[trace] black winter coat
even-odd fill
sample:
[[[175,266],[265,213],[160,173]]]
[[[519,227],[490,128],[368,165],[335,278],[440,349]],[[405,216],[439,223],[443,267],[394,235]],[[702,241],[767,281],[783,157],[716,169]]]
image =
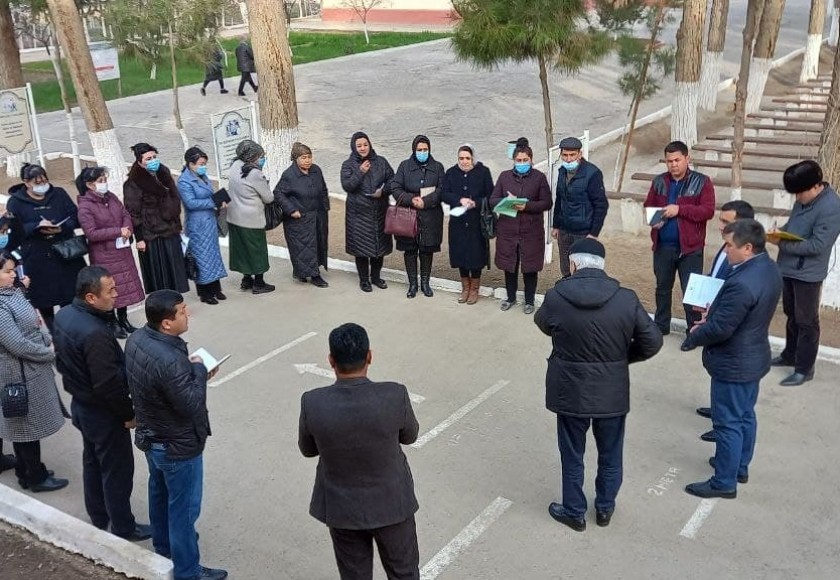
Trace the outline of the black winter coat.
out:
[[[63,260],[51,249],[55,243],[73,237],[75,229],[80,227],[77,207],[64,189],[51,185],[43,200],[37,201],[28,195],[24,184],[20,184],[9,189],[10,198],[6,207],[22,225],[24,237],[21,241],[20,251],[26,275],[30,277],[31,282],[27,297],[35,308],[47,308],[69,304],[74,299],[77,274],[86,265],[85,258],[68,261]],[[54,235],[44,235],[38,228],[38,224],[45,218],[56,224],[69,217],[61,226],[61,233]]]
[[[388,205],[388,197],[394,172],[386,158],[378,155],[372,150],[366,159],[370,161],[371,166],[367,173],[362,173],[359,167],[364,160],[354,150],[355,138],[351,143],[351,156],[342,163],[341,176],[342,187],[347,194],[345,213],[345,251],[354,257],[377,258],[390,254],[393,250],[392,236],[384,233],[385,215]],[[379,187],[383,187],[382,196],[378,198],[370,197]]]
[[[136,421],[135,442],[139,450],[148,451],[152,443],[166,443],[168,459],[189,459],[200,455],[203,451],[207,437],[211,434],[206,404],[207,392],[207,370],[203,364],[190,362],[186,343],[181,338],[164,334],[146,326],[131,334],[126,344],[126,369],[130,391],[134,404]]]
[[[598,167],[582,158],[579,167],[567,182],[568,171],[561,166],[558,172],[557,187],[553,218],[553,227],[568,233],[578,235],[592,235],[597,237],[600,233],[607,215],[609,204],[606,194],[602,172]]]
[[[206,65],[205,78],[206,81],[216,81],[223,80],[224,66],[224,55],[219,46],[215,46],[211,52],[209,60]]]
[[[663,346],[662,334],[646,312],[632,290],[621,288],[619,282],[609,277],[601,270],[587,268],[557,282],[546,294],[544,303],[535,315],[535,322],[542,332],[552,337],[552,348],[546,376],[546,407],[557,414],[576,417],[609,418],[627,414],[630,409],[629,364],[652,358]]]
[[[493,191],[493,180],[490,170],[479,161],[470,172],[464,172],[457,164],[446,171],[441,191],[442,200],[453,208],[460,207],[460,198],[468,198],[476,203],[476,207],[467,211],[464,215],[457,217],[450,216],[448,237],[450,265],[454,268],[466,268],[472,270],[479,270],[490,265],[489,252],[489,241],[483,236],[480,215],[482,200],[489,199]]]
[[[252,47],[247,43],[241,42],[235,50],[235,54],[237,62],[237,70],[240,72],[249,72],[253,73],[256,72],[255,63]]]
[[[124,186],[124,204],[131,217],[134,228],[134,234],[138,241],[149,242],[158,238],[166,238],[180,234],[182,230],[181,219],[181,198],[175,182],[168,167],[162,164],[154,175],[135,162],[131,168]]]
[[[275,200],[280,203],[284,214],[283,224],[286,241],[293,267],[293,275],[299,278],[319,276],[319,265],[327,269],[328,251],[328,212],[330,207],[327,187],[320,168],[313,164],[305,175],[294,162],[283,173],[273,192]],[[291,214],[300,211],[301,218],[293,218]]]
[[[769,326],[776,309],[782,290],[782,278],[778,266],[765,252],[733,268],[711,306],[705,323],[700,325],[687,336],[686,343],[693,346],[703,346],[703,365],[714,379],[730,382],[751,382],[759,380],[770,371],[771,351],[769,341]]]
[[[113,313],[97,310],[77,298],[72,303],[56,312],[53,337],[56,354],[56,367],[62,376],[64,389],[76,400],[86,405],[104,409],[121,422],[130,421],[134,416],[125,370],[125,360],[123,351],[109,326]]]
[[[411,200],[415,197],[420,197],[421,188],[434,187],[434,191],[423,197],[424,208],[418,211],[419,234],[417,238],[396,237],[398,251],[415,251],[419,248],[422,252],[440,252],[443,235],[443,211],[441,205],[441,190],[444,174],[444,167],[430,155],[428,161],[422,165],[417,162],[413,154],[412,157],[401,162],[391,184],[391,194],[399,206],[412,207]]]

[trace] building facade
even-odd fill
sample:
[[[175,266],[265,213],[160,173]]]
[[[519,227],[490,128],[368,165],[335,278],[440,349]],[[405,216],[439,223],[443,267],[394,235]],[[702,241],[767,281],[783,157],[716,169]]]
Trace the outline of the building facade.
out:
[[[449,25],[455,15],[452,5],[451,0],[382,0],[378,5],[369,11],[367,21],[369,23],[404,25],[424,25],[441,27]],[[353,9],[348,5],[352,3],[345,0],[322,0],[321,17],[324,22],[360,22],[360,18]]]

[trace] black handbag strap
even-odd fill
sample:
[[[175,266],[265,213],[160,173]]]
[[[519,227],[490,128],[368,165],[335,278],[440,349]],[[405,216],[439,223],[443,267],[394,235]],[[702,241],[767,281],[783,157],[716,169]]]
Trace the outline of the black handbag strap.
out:
[[[24,369],[23,360],[21,357],[17,357],[20,366],[21,380],[23,384],[26,384],[25,370]],[[18,322],[12,308],[4,303],[2,305],[4,309],[6,309],[10,314],[16,326],[18,325]]]

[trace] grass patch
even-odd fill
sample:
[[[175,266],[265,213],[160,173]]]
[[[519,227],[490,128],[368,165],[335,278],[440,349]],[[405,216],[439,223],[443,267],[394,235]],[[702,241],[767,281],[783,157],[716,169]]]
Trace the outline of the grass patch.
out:
[[[413,33],[392,32],[370,33],[371,43],[366,45],[363,33],[340,33],[294,32],[289,36],[295,65],[359,53],[412,44],[448,37],[448,34],[427,32]],[[167,48],[162,54],[162,62],[158,63],[156,80],[149,79],[151,66],[134,58],[121,56],[120,61],[122,96],[127,97],[171,88],[171,68],[169,64],[169,53]],[[23,64],[24,79],[32,84],[35,107],[39,113],[62,109],[59,87],[54,75],[52,64],[48,61]],[[203,82],[205,69],[204,64],[181,60],[176,57],[179,86]],[[239,39],[223,39],[222,43],[228,55],[228,64],[224,76],[237,76],[234,52]],[[118,98],[118,80],[100,82],[105,99],[110,100]],[[64,70],[71,101],[76,104],[74,87],[70,81],[70,76],[65,63]],[[234,90],[236,86],[227,88]]]

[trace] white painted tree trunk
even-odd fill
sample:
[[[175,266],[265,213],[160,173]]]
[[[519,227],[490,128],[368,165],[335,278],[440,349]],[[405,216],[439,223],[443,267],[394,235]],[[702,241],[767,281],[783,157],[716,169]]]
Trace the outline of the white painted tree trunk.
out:
[[[24,163],[27,162],[27,156],[24,154],[19,154],[6,157],[6,175],[12,178],[19,179],[21,169]]]
[[[114,129],[109,129],[98,132],[92,132],[88,134],[95,157],[99,166],[105,167],[109,169],[108,182],[110,191],[114,193],[122,200],[123,185],[127,174],[125,160]]]
[[[835,0],[829,4],[831,11],[831,22],[828,40],[829,47],[837,47],[838,43],[838,37],[840,34],[840,10],[837,6]]]
[[[757,58],[753,58],[751,64],[745,109],[747,115],[757,112],[760,110],[763,95],[769,73],[772,67],[772,59]]]
[[[699,100],[699,106],[705,110],[714,111],[716,107],[723,56],[723,52],[711,52],[705,51],[702,60]]]
[[[697,143],[697,107],[699,92],[699,83],[693,82],[677,82],[675,86],[675,93],[672,111],[671,139],[684,142],[689,148]]]
[[[241,16],[245,25],[248,25],[249,21],[249,17],[247,4],[243,1],[244,2],[239,2],[239,8]]]
[[[802,67],[800,77],[800,82],[804,82],[809,80],[816,79],[818,75],[820,53],[822,41],[822,34],[809,34],[807,41],[806,49],[804,54]]]
[[[730,190],[730,201],[734,201],[743,199],[742,198],[742,188],[740,187],[735,187]]]
[[[289,166],[292,146],[298,139],[299,132],[297,127],[280,129],[271,129],[261,126],[260,130],[261,144],[266,152],[266,164],[264,172],[269,181],[270,186],[273,188],[279,180],[283,171]]]
[[[366,20],[363,20],[363,27],[364,35],[366,40],[366,44],[370,44],[370,42],[368,30]]]
[[[150,80],[156,80],[156,77],[157,67],[156,63],[153,63],[151,68],[150,75]]]

